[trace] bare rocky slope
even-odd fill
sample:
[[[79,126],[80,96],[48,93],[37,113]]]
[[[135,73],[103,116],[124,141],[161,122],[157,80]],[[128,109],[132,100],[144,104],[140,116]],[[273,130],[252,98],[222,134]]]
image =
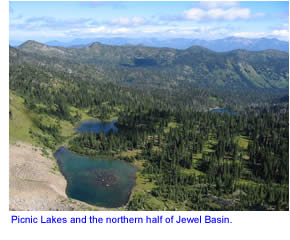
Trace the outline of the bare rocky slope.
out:
[[[51,210],[55,211],[62,210],[102,210],[78,201],[70,199],[65,195],[66,182],[65,178],[61,175],[59,171],[54,170],[56,163],[52,158],[43,156],[42,157],[40,148],[24,143],[19,143],[15,144],[10,144],[9,154],[10,152],[9,179],[9,210],[22,211],[47,211]]]

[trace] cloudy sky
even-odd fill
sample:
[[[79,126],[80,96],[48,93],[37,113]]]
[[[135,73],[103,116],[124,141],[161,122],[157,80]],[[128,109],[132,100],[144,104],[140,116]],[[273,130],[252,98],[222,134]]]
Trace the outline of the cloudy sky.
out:
[[[288,2],[271,2],[264,1],[260,2],[10,2],[9,10],[10,30],[10,40],[24,41],[27,40],[47,41],[51,40],[68,41],[76,38],[119,37],[139,38],[143,37],[174,38],[178,37],[187,38],[216,39],[231,36],[254,38],[262,37],[277,38],[281,40],[288,40],[288,28],[289,11]]]

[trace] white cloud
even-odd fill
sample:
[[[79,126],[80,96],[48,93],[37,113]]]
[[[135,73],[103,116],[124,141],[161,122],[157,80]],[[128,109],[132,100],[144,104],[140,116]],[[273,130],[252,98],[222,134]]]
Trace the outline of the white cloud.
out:
[[[126,34],[130,32],[131,30],[127,28],[122,27],[124,28],[122,28],[112,29],[111,32],[113,34]]]
[[[79,29],[75,29],[67,31],[67,33],[71,35],[72,34],[76,34],[80,35],[85,34],[83,35],[89,34],[100,35],[104,34],[108,35],[118,35],[127,34],[131,32],[133,30],[125,27],[113,28],[112,28],[104,26],[101,26],[96,28]]]
[[[144,23],[145,22],[144,18],[138,17],[136,17],[136,16],[132,18],[132,22],[134,23],[141,24],[139,23]]]
[[[129,26],[107,25],[103,24],[105,25],[97,26],[76,27],[69,29],[65,30],[59,29],[55,29],[52,31],[46,31],[40,32],[36,30],[27,31],[26,29],[16,29],[10,33],[13,40],[17,35],[17,37],[22,36],[18,39],[21,39],[30,34],[29,40],[35,36],[39,36],[34,39],[42,39],[49,40],[48,33],[54,36],[61,38],[75,38],[80,37],[84,38],[89,37],[112,37],[116,36],[123,37],[157,37],[164,38],[173,37],[171,38],[180,37],[191,38],[212,39],[221,38],[228,35],[231,32],[225,28],[215,27],[210,26],[206,25],[200,26],[181,26],[159,25],[151,25]]]
[[[135,26],[138,25],[144,24],[146,22],[144,18],[135,16],[135,17],[130,18],[128,17],[122,17],[115,19],[113,19],[108,22],[109,24],[124,25],[124,26],[131,25]]]
[[[236,2],[228,1],[203,1],[199,3],[200,7],[205,8],[211,9],[212,8],[219,8],[234,7],[239,6],[239,2],[235,1]]]
[[[90,28],[88,32],[93,33],[102,33],[106,31],[107,30],[106,27],[102,26],[101,26],[97,28]]]
[[[199,8],[191,8],[191,9],[184,11],[184,18],[188,20],[202,21],[215,20],[229,20],[244,19],[248,19],[251,17],[251,13],[250,9],[246,8],[231,8],[227,9],[217,8],[212,8],[208,10],[206,10]]]
[[[184,13],[184,17],[189,20],[194,20],[199,21],[205,18],[206,18],[207,12],[201,9],[197,8],[191,8],[193,9],[186,10]]]
[[[274,36],[275,36],[280,39],[288,40],[289,38],[289,31],[285,29],[283,30],[273,30],[271,34]]]
[[[265,37],[267,34],[264,32],[236,32],[238,33],[234,33],[231,35],[235,37],[250,38],[258,38]]]
[[[289,38],[289,31],[285,29],[283,30],[274,30],[271,32],[240,32],[234,33],[231,35],[236,37],[251,38],[260,38],[264,37],[271,38],[276,38],[282,40],[288,40]]]

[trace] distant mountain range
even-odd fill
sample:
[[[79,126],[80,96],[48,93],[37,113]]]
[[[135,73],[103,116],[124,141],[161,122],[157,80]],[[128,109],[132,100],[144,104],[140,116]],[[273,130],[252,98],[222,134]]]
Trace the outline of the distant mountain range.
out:
[[[289,54],[282,51],[273,50],[255,51],[237,50],[219,53],[200,46],[195,46],[182,50],[170,48],[162,48],[138,46],[118,46],[106,45],[96,42],[81,48],[70,48],[49,46],[35,41],[28,41],[16,48],[10,47],[10,63],[17,64],[27,63],[36,66],[43,66],[58,72],[65,72],[71,74],[76,75],[81,79],[89,79],[101,81],[111,81],[138,86],[147,86],[149,85],[163,87],[174,86],[190,86],[206,88],[241,89],[288,89],[289,69]]]
[[[238,49],[242,49],[250,51],[258,51],[271,49],[289,52],[289,43],[285,41],[281,41],[274,38],[270,39],[266,38],[260,38],[254,39],[234,37],[230,37],[222,39],[213,40],[189,39],[182,38],[166,39],[161,40],[156,38],[142,38],[138,39],[130,38],[123,38],[117,37],[115,38],[104,38],[82,39],[75,39],[69,42],[51,41],[44,43],[50,46],[68,47],[79,48],[88,45],[92,44],[94,42],[99,42],[103,44],[113,45],[117,46],[130,45],[140,45],[152,47],[165,47],[179,49],[186,49],[192,46],[201,46],[217,52],[222,52],[234,50]],[[10,41],[11,46],[16,46],[20,45],[20,41]]]

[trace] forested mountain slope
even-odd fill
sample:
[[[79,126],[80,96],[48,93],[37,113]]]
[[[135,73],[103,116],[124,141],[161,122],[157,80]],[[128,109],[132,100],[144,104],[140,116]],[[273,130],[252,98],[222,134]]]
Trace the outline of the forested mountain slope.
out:
[[[162,48],[108,46],[96,43],[80,49],[52,47],[29,40],[18,48],[10,48],[10,67],[9,71],[10,103],[9,115],[10,123],[10,140],[29,142],[47,149],[54,151],[64,144],[73,152],[88,156],[105,156],[130,162],[140,168],[136,178],[136,187],[125,209],[130,210],[289,210],[289,140],[288,53],[271,50],[255,52],[240,50],[223,53],[217,53],[202,47],[192,47],[185,50]],[[110,134],[84,133],[75,133],[74,128],[82,120],[91,118],[103,120],[118,119],[119,132]],[[232,109],[233,114],[220,114],[209,111],[216,107]]]
[[[34,41],[27,41],[16,49],[10,46],[10,62],[17,63],[28,62],[77,75],[81,75],[92,80],[102,80],[125,83],[135,86],[150,86],[168,88],[168,87],[187,86],[207,88],[250,89],[288,89],[289,63],[287,53],[274,50],[268,50],[256,52],[251,52],[243,50],[238,50],[222,53],[218,53],[202,47],[197,46],[191,47],[185,50],[181,50],[166,48],[157,48],[137,46],[111,46],[98,43],[94,43],[89,46],[78,49],[48,46]]]
[[[251,51],[259,51],[263,50],[272,49],[288,52],[289,44],[288,42],[279,40],[274,38],[255,38],[229,37],[221,39],[212,40],[194,39],[176,38],[168,39],[146,38],[126,38],[117,37],[113,38],[76,39],[68,42],[51,41],[44,43],[51,46],[58,46],[79,48],[92,43],[93,42],[99,42],[103,44],[112,45],[141,45],[155,47],[167,47],[179,49],[185,49],[191,46],[197,45],[202,46],[215,51],[220,52],[229,51],[237,49],[243,49]],[[19,42],[15,41],[11,41],[14,46],[18,46]]]

